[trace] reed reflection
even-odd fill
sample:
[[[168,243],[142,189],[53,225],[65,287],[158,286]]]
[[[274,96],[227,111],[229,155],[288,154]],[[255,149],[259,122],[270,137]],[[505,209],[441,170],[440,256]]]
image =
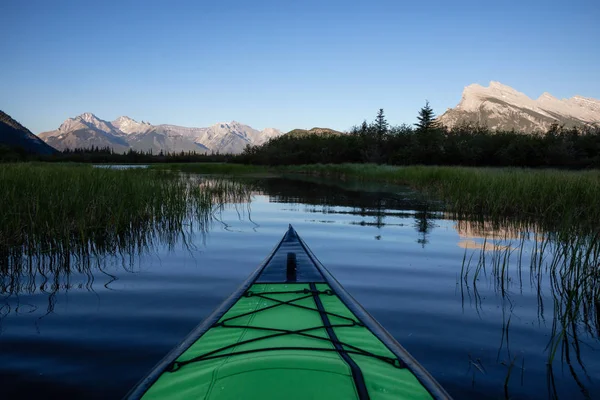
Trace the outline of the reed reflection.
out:
[[[531,223],[508,222],[504,225],[460,220],[455,224],[460,236],[472,238],[476,246],[466,246],[460,277],[461,292],[464,306],[467,299],[480,311],[484,300],[480,294],[479,286],[486,283],[501,298],[502,316],[502,333],[497,362],[502,362],[509,366],[504,389],[508,397],[510,376],[518,362],[525,363],[525,359],[520,360],[511,353],[509,343],[511,319],[514,315],[515,296],[521,295],[528,285],[536,295],[539,325],[550,324],[550,335],[545,348],[547,371],[548,397],[558,399],[555,372],[566,367],[584,398],[591,398],[588,386],[592,380],[586,369],[582,348],[588,349],[600,345],[600,233],[582,229],[578,231],[571,225],[566,230],[546,231]],[[505,352],[507,359],[500,358],[500,354]]]
[[[82,167],[19,165],[2,168],[0,172],[0,184],[4,189],[0,195],[3,206],[0,213],[0,317],[24,311],[19,295],[40,293],[47,294],[47,314],[52,312],[56,293],[77,289],[92,291],[100,278],[106,288],[117,278],[108,272],[107,265],[118,264],[121,269],[133,272],[140,257],[157,251],[159,246],[172,251],[178,243],[189,249],[199,236],[202,243],[212,224],[219,220],[219,214],[226,208],[250,203],[252,195],[248,187],[235,181],[142,170],[113,170]]]

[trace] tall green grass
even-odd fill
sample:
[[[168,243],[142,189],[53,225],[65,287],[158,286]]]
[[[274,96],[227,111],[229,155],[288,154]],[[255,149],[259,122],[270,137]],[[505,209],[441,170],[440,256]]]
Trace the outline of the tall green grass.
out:
[[[246,175],[251,174],[308,174],[335,179],[381,182],[406,185],[425,193],[433,199],[442,200],[446,205],[446,210],[465,217],[478,219],[487,218],[499,221],[510,218],[533,222],[554,229],[559,226],[565,229],[586,227],[593,230],[600,215],[600,171],[574,171],[547,169],[449,167],[425,166],[391,166],[372,164],[316,164],[292,166],[267,167],[233,164],[198,163],[161,165],[155,168],[177,170],[202,174]]]
[[[522,220],[541,222],[566,229],[575,224],[579,226],[584,225],[594,228],[600,216],[600,171],[569,171],[545,169],[539,170],[512,168],[479,168],[457,167],[415,166],[402,167],[362,164],[318,165],[286,166],[284,171],[326,176],[338,179],[358,179],[408,185],[445,202],[448,210],[460,215],[479,218],[484,216],[499,220],[508,217],[516,217]]]
[[[86,166],[35,164],[14,164],[0,166],[0,274],[4,277],[20,273],[28,269],[43,272],[49,270],[80,268],[93,256],[112,254],[134,254],[149,249],[159,236],[162,243],[173,244],[183,235],[194,231],[204,233],[215,211],[225,203],[249,201],[250,194],[243,186],[227,180],[207,180],[200,177],[190,177],[171,172],[140,169],[119,170],[95,168]]]

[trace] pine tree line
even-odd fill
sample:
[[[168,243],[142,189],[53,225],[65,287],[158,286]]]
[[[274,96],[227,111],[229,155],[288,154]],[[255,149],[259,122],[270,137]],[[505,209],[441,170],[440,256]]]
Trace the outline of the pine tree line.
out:
[[[200,154],[193,152],[166,153],[162,151],[155,155],[152,150],[139,151],[130,148],[126,154],[115,153],[110,147],[66,149],[62,153],[48,156],[32,155],[23,149],[0,146],[0,162],[12,162],[37,160],[44,161],[103,163],[233,162],[264,165],[284,165],[322,163],[373,163],[397,165],[426,164],[431,165],[497,166],[584,168],[600,168],[600,127],[568,128],[554,124],[545,134],[537,132],[528,134],[512,131],[492,131],[485,127],[475,124],[464,124],[449,128],[440,125],[431,106],[427,103],[417,114],[417,124],[392,126],[387,122],[383,109],[379,109],[373,121],[369,123],[365,120],[344,134],[285,135],[275,138],[260,146],[247,146],[243,153],[237,156],[224,154]]]
[[[600,168],[600,127],[568,128],[554,124],[546,133],[524,133],[513,131],[494,131],[476,124],[464,124],[450,128],[440,125],[428,101],[417,115],[417,123],[412,126],[408,125],[390,126],[387,121],[383,109],[379,109],[373,122],[369,123],[365,120],[359,125],[352,128],[344,135],[333,135],[283,136],[273,139],[261,146],[248,146],[241,155],[234,158],[235,162],[270,165],[325,163],[374,163],[398,165],[423,164],[428,165],[501,166],[536,167]]]
[[[154,154],[153,150],[143,151],[130,149],[125,153],[116,153],[112,148],[108,147],[91,146],[90,148],[83,148],[65,149],[61,153],[50,155],[38,155],[29,153],[22,149],[16,148],[9,148],[5,146],[0,146],[0,162],[38,161],[61,162],[102,163],[178,163],[201,162],[228,162],[232,157],[231,155],[215,153],[207,154],[202,154],[190,151],[186,152],[165,152],[160,150],[158,154]]]

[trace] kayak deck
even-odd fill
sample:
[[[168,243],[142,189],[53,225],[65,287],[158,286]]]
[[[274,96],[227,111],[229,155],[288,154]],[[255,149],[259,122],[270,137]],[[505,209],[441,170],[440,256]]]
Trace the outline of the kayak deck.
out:
[[[170,366],[143,397],[150,398],[284,398],[303,399],[320,397],[337,398],[360,398],[351,367],[337,350],[335,344],[342,347],[357,367],[368,393],[377,394],[376,398],[427,398],[431,397],[412,374],[356,317],[340,300],[327,284],[254,284],[224,316]],[[337,340],[330,338],[327,327],[333,331]]]
[[[362,399],[414,399],[449,398],[442,388],[394,341],[383,330],[339,285],[316,259],[291,227],[271,255],[246,283],[176,349],[130,394],[131,398],[158,399],[236,399],[245,398],[268,399],[329,399],[333,398]]]

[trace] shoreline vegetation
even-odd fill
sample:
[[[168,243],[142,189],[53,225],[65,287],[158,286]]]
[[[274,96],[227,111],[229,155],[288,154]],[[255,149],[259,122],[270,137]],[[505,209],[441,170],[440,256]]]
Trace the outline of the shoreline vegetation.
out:
[[[208,186],[201,177],[184,177],[177,173],[139,169],[118,170],[92,167],[88,165],[42,164],[21,164],[6,164],[0,167],[0,205],[0,275],[10,275],[24,265],[36,265],[43,272],[46,268],[59,270],[103,254],[140,254],[159,242],[173,245],[181,238],[197,232],[203,233],[211,222],[211,215],[227,203],[249,201],[249,193],[240,185],[228,180],[217,180]]]
[[[274,138],[259,146],[249,146],[239,155],[183,153],[156,154],[131,150],[125,154],[115,154],[110,148],[74,149],[54,155],[36,157],[41,161],[93,163],[139,163],[152,164],[154,169],[174,169],[185,172],[234,175],[288,173],[307,174],[336,179],[351,179],[407,185],[445,203],[448,211],[461,215],[494,219],[513,218],[523,221],[543,221],[546,227],[560,226],[567,230],[572,224],[594,230],[593,221],[600,220],[600,134],[600,126],[565,127],[554,124],[545,132],[494,131],[478,124],[463,124],[449,128],[440,124],[428,102],[418,112],[416,125],[390,126],[381,108],[372,122],[365,121],[343,133],[325,130],[313,133],[289,134]],[[0,145],[0,163],[16,157],[15,161],[31,160],[30,155],[5,152]]]
[[[512,218],[527,222],[542,222],[547,227],[566,229],[576,228],[595,229],[596,221],[600,220],[600,170],[572,171],[549,169],[444,167],[434,166],[394,166],[371,164],[319,164],[271,167],[231,164],[164,164],[153,166],[152,169],[169,169],[202,174],[246,175],[267,174],[304,174],[339,180],[355,180],[388,183],[409,186],[445,203],[448,210],[458,216],[487,217],[497,221]]]
[[[407,185],[445,203],[448,211],[470,217],[482,217],[500,221],[505,218],[515,218],[521,221],[543,221],[546,227],[560,226],[567,230],[572,224],[594,230],[593,221],[600,220],[600,137],[600,126],[565,127],[554,124],[545,132],[494,131],[476,124],[463,124],[449,128],[439,124],[428,102],[418,112],[416,125],[389,126],[382,108],[371,123],[365,121],[344,133],[326,130],[313,133],[289,134],[274,138],[259,146],[249,146],[239,155],[183,153],[156,154],[131,150],[125,154],[115,154],[110,148],[75,149],[49,156],[37,156],[39,161],[94,163],[139,163],[152,164],[153,168],[210,174],[238,175],[284,173],[307,174],[336,179],[351,179]],[[7,151],[0,146],[0,162],[32,160],[30,155]]]
[[[514,167],[580,169],[600,168],[600,124],[569,126],[553,124],[545,131],[522,132],[514,130],[495,130],[481,124],[466,122],[450,127],[441,125],[428,102],[418,113],[415,126],[405,124],[394,126],[387,123],[383,108],[379,110],[374,120],[370,124],[365,120],[359,125],[353,126],[346,132],[339,132],[328,129],[318,129],[309,131],[293,130],[284,135],[272,138],[262,145],[253,146],[248,145],[241,154],[231,154],[184,152],[167,153],[160,151],[130,149],[124,154],[115,153],[111,148],[90,148],[68,149],[53,155],[34,155],[21,148],[11,148],[0,144],[0,162],[38,161],[55,162],[104,163],[169,163],[224,162],[272,166],[281,165],[363,163],[394,165],[422,165],[488,167]]]
[[[376,182],[407,186],[420,192],[437,203],[453,218],[501,224],[517,222],[550,232],[560,232],[567,235],[599,235],[596,221],[600,220],[600,171],[573,171],[545,169],[444,167],[430,166],[394,166],[371,164],[319,164],[271,167],[226,163],[155,164],[146,169],[115,170],[74,164],[19,163],[0,166],[0,203],[4,205],[0,217],[0,261],[5,265],[24,256],[37,256],[50,253],[67,255],[67,249],[116,253],[125,248],[136,249],[143,247],[144,242],[128,243],[122,238],[141,237],[128,234],[130,230],[149,232],[157,227],[171,233],[181,234],[183,221],[193,216],[207,222],[207,215],[216,204],[226,204],[228,195],[249,196],[235,180],[217,178],[220,184],[210,187],[202,184],[204,177],[183,175],[179,172],[206,175],[226,175],[231,177],[310,176],[339,181]]]

